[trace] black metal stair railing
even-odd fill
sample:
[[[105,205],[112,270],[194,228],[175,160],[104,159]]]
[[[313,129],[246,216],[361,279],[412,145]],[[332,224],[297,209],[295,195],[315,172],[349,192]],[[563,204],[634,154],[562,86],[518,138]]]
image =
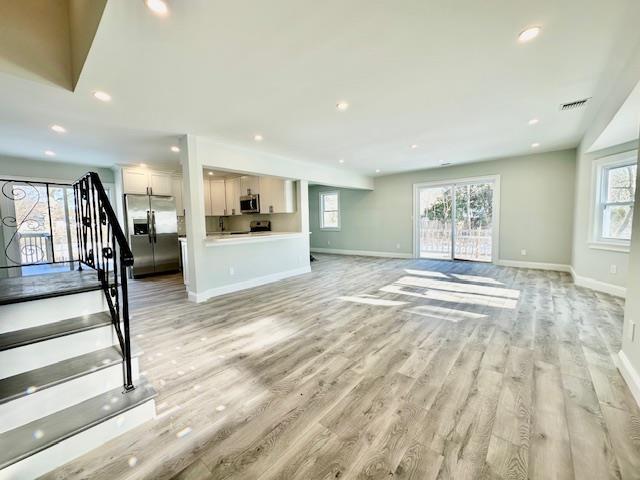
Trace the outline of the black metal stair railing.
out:
[[[80,262],[96,270],[103,288],[123,357],[124,389],[132,391],[133,386],[129,317],[127,277],[127,267],[133,266],[133,255],[102,183],[97,173],[89,172],[73,184],[76,214],[76,224],[78,243],[78,258]]]

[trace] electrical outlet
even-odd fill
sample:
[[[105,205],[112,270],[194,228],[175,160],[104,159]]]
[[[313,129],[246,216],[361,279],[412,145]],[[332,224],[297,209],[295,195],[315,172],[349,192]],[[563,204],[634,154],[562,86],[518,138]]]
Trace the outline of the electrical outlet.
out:
[[[521,254],[522,256],[526,256],[527,254],[527,250],[525,249],[521,249]]]
[[[610,274],[614,274],[613,275],[617,274],[617,265],[613,264],[611,264],[610,267]]]
[[[331,241],[329,240],[327,240],[327,245],[331,245]]]
[[[234,267],[229,267],[229,273],[232,277],[235,273],[235,271]]]
[[[397,243],[396,246],[397,249],[400,249],[400,243]]]

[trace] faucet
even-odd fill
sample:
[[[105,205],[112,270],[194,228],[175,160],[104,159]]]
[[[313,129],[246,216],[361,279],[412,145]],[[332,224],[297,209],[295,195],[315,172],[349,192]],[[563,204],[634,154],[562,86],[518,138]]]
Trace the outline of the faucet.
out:
[[[219,219],[219,227],[221,232],[224,232],[225,228],[224,227],[224,217],[220,216]]]

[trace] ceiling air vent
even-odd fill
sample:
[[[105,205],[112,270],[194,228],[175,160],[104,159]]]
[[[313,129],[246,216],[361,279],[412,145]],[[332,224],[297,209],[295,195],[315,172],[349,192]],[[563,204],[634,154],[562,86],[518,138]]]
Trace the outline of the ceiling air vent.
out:
[[[574,102],[565,103],[560,106],[560,110],[563,111],[574,110],[580,108],[581,108],[587,103],[590,98],[591,97],[589,97],[584,99],[573,101]]]

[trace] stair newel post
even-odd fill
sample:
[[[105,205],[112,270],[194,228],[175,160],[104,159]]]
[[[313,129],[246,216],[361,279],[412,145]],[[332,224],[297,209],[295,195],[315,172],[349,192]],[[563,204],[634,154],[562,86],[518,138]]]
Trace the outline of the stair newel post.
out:
[[[127,391],[134,389],[131,364],[131,350],[130,333],[129,318],[128,295],[128,290],[126,270],[126,265],[124,260],[121,256],[120,263],[120,276],[122,296],[122,301],[121,305],[122,311],[122,318],[124,334],[124,352],[125,382],[124,387],[126,392]]]

